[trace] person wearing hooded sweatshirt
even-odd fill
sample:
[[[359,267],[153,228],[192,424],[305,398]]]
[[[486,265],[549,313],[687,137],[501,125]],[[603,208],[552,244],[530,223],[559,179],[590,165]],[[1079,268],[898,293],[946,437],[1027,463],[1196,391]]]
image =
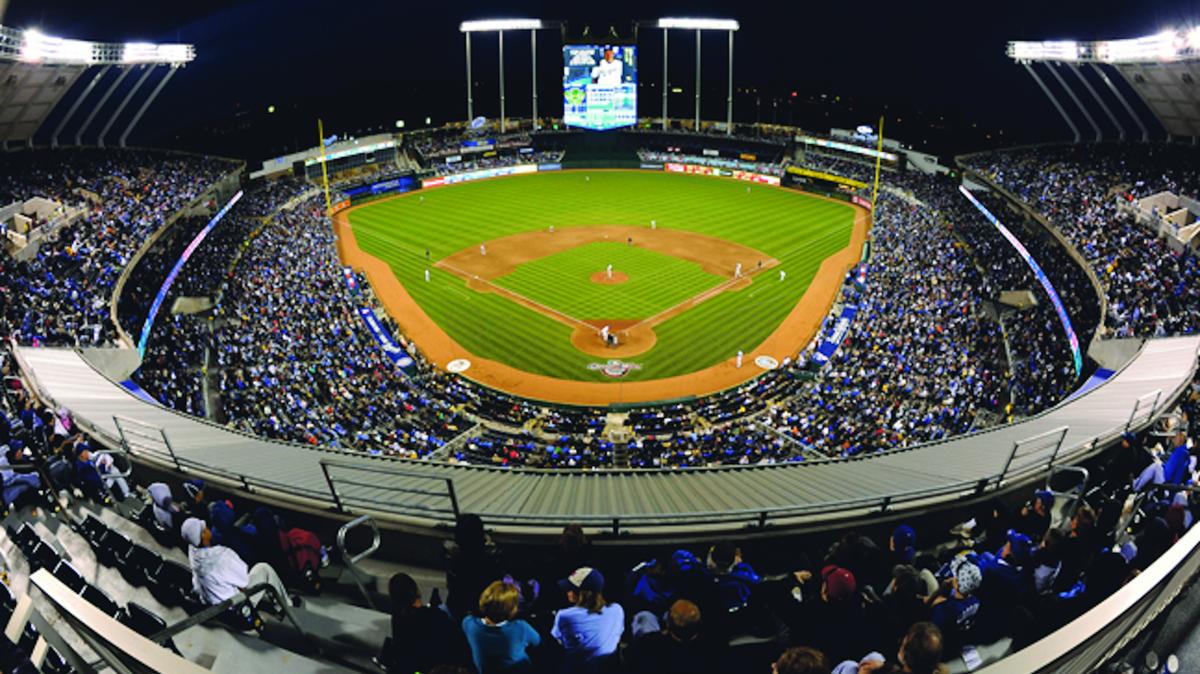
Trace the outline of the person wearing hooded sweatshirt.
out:
[[[188,545],[189,564],[193,574],[193,588],[204,603],[214,605],[223,602],[249,587],[266,584],[274,589],[279,610],[288,608],[282,604],[289,603],[289,595],[278,575],[269,564],[259,563],[248,569],[246,563],[230,548],[212,543],[212,533],[202,520],[188,517],[181,526],[181,536]],[[264,591],[250,598],[253,603],[258,604],[268,597]]]
[[[234,550],[241,558],[249,563],[264,561],[255,555],[252,542],[255,531],[253,526],[237,526],[236,521],[237,517],[236,512],[227,501],[215,501],[210,504],[211,526],[214,544],[228,547]]]
[[[182,515],[178,507],[174,502],[169,486],[161,481],[148,485],[147,489],[152,501],[152,511],[156,521],[170,531],[176,532]]]
[[[40,477],[35,473],[19,473],[11,469],[7,453],[0,453],[0,480],[2,480],[2,497],[6,505],[11,511],[37,502],[36,493],[40,486]]]
[[[97,469],[103,479],[105,486],[116,500],[123,501],[130,493],[130,488],[126,479],[118,474],[112,455],[108,452],[103,451],[94,454],[93,458]]]

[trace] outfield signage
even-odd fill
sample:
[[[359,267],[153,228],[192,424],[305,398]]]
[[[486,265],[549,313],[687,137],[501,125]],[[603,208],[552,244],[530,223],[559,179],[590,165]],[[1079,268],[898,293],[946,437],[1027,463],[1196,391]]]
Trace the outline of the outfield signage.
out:
[[[453,174],[422,180],[422,188],[428,188],[454,184],[496,177],[534,173],[539,170],[539,166],[535,164],[520,164],[516,165],[491,168]]]
[[[664,169],[669,172],[724,177],[729,177],[744,181],[779,186],[781,181],[779,177],[748,171],[729,169],[703,165],[669,162],[664,165]]]
[[[841,313],[828,337],[822,342],[813,356],[813,361],[820,365],[826,364],[832,357],[849,332],[850,327],[858,310],[858,306],[853,304],[846,304],[843,308]]]
[[[411,356],[395,341],[387,330],[380,322],[374,311],[369,308],[363,307],[358,310],[372,335],[387,357],[391,360],[407,375],[412,375],[415,371],[415,363]]]
[[[861,196],[857,195],[852,195],[850,199],[852,203],[868,210],[872,210],[872,205],[871,201]]]
[[[352,198],[363,196],[370,196],[393,192],[402,192],[410,190],[416,182],[411,176],[405,176],[366,185],[361,185],[353,188],[342,190],[344,194]]]
[[[836,175],[810,169],[794,166],[787,166],[787,171],[789,174],[831,182],[851,187],[857,189],[867,188],[867,184],[856,180]]]
[[[537,168],[538,171],[556,171],[562,169],[562,163],[544,163],[538,165]]]

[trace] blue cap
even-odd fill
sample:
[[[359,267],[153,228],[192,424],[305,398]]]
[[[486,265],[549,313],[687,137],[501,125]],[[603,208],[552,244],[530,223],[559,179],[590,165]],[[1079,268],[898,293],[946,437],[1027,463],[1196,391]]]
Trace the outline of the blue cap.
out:
[[[1053,506],[1055,499],[1054,495],[1051,491],[1042,489],[1035,492],[1035,496],[1038,500],[1043,502],[1043,504],[1047,509]]]
[[[558,582],[559,587],[565,591],[570,590],[582,590],[596,592],[602,591],[604,586],[604,579],[601,573],[596,569],[589,567],[580,567],[570,574],[567,578],[563,579]]]
[[[1011,528],[1007,533],[1007,538],[1010,549],[1010,553],[1013,560],[1018,563],[1023,563],[1029,559],[1033,552],[1034,546],[1032,539],[1027,535]]]

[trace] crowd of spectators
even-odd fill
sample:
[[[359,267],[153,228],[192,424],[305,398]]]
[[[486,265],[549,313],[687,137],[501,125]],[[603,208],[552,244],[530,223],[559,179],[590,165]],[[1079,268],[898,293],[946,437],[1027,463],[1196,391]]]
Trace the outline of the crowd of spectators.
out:
[[[638,157],[640,161],[648,163],[676,163],[695,164],[758,173],[767,175],[782,176],[784,172],[784,166],[779,163],[770,163],[699,155],[695,155],[672,152],[662,152],[643,148],[638,150]]]
[[[565,527],[557,549],[535,558],[511,556],[489,536],[478,516],[461,515],[447,549],[445,604],[438,593],[427,597],[408,574],[398,574],[391,580],[392,637],[376,661],[390,673],[434,670],[438,666],[458,666],[474,672],[590,672],[669,673],[745,672],[866,674],[870,672],[941,673],[950,665],[975,667],[974,656],[1019,651],[1096,606],[1153,562],[1191,527],[1198,509],[1180,484],[1197,480],[1191,425],[1199,399],[1194,384],[1179,410],[1180,423],[1168,435],[1171,448],[1156,454],[1146,449],[1161,436],[1129,434],[1096,471],[1089,490],[1035,491],[1017,508],[999,500],[984,503],[950,531],[901,523],[882,535],[842,532],[829,543],[816,540],[740,544],[725,540],[701,549],[666,549],[634,566],[592,547],[579,525]],[[1135,478],[1162,464],[1168,453],[1167,470],[1179,475],[1137,484]]]
[[[19,198],[44,197],[86,207],[84,217],[42,243],[35,256],[24,262],[0,255],[0,335],[16,337],[20,342],[48,345],[107,345],[115,333],[109,318],[109,303],[114,283],[133,254],[170,216],[192,201],[221,176],[237,168],[225,160],[147,151],[118,150],[66,150],[50,152],[18,152],[6,157],[0,167],[0,190]]]
[[[967,163],[1038,211],[1076,247],[1098,276],[1109,300],[1104,335],[1113,337],[1150,336],[1191,333],[1200,328],[1200,264],[1195,256],[1174,253],[1151,231],[1118,212],[1119,200],[1139,199],[1166,190],[1187,196],[1200,195],[1200,158],[1194,148],[1172,145],[1120,145],[1053,146],[1006,151],[972,157]]]
[[[465,155],[458,161],[435,164],[431,166],[441,175],[453,174],[485,169],[512,166],[520,164],[532,164],[555,163],[561,162],[564,152],[560,151],[538,151],[525,153],[512,153],[487,157],[480,155]]]

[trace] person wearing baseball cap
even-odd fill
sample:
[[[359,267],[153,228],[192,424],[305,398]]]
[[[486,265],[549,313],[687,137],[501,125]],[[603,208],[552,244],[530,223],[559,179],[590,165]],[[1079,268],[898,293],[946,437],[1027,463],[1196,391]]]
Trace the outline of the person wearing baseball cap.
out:
[[[557,584],[565,591],[571,606],[556,612],[551,634],[563,647],[564,653],[560,672],[585,673],[602,671],[615,655],[624,629],[624,610],[619,604],[609,602],[603,597],[604,577],[598,570],[585,566],[577,569]]]
[[[976,594],[984,581],[980,568],[966,556],[960,555],[952,560],[950,566],[950,576],[943,584],[939,592],[930,597],[931,619],[941,630],[947,644],[954,644],[946,650],[950,652],[964,644],[974,628],[981,606],[981,600]]]

